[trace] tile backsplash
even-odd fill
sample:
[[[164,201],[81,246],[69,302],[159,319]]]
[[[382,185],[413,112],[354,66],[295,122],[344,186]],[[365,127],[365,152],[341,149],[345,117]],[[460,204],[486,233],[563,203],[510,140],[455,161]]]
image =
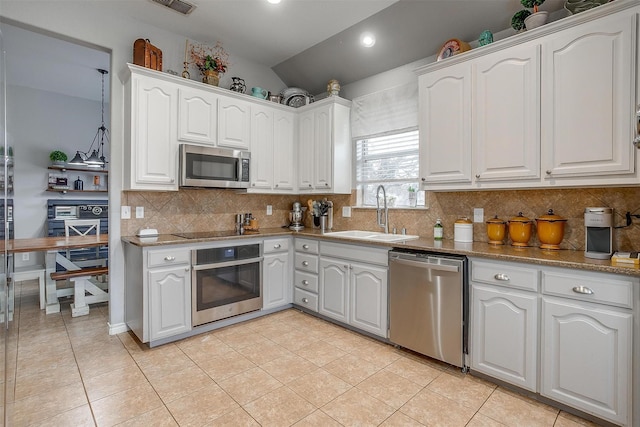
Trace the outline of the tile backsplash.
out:
[[[640,250],[640,219],[634,218],[631,226],[626,227],[625,213],[640,214],[640,187],[617,187],[611,188],[471,191],[467,192],[431,192],[427,194],[429,209],[409,209],[393,208],[389,210],[389,229],[396,228],[399,232],[404,226],[409,234],[417,234],[427,238],[433,238],[433,226],[437,218],[442,219],[445,239],[453,239],[453,225],[456,219],[463,216],[473,218],[473,208],[484,208],[484,221],[495,216],[507,220],[521,213],[532,220],[553,209],[555,214],[567,219],[562,247],[566,249],[584,250],[584,207],[612,207],[614,211],[616,229],[614,233],[614,249],[623,251]],[[191,231],[213,231],[234,230],[235,214],[250,212],[258,219],[260,228],[276,228],[289,224],[288,215],[294,201],[301,201],[304,207],[308,199],[316,200],[325,197],[334,202],[334,230],[361,229],[375,231],[381,230],[376,224],[376,209],[353,208],[351,218],[342,218],[342,206],[354,206],[356,198],[355,192],[350,195],[273,195],[251,194],[219,189],[184,189],[177,192],[122,192],[121,205],[131,206],[134,213],[137,206],[144,206],[145,219],[121,220],[122,235],[134,235],[139,228],[148,227],[155,228],[164,234]],[[486,223],[474,223],[474,241],[487,242]],[[534,232],[530,244],[534,246],[538,245],[534,225]],[[266,216],[267,204],[272,206],[273,214]],[[306,215],[306,226],[311,227],[311,218]]]

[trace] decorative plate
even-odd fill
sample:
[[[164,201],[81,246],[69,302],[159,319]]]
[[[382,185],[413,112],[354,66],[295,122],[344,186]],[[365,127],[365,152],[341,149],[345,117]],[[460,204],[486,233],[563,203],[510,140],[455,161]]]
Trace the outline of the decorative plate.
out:
[[[439,52],[437,57],[437,61],[439,61],[469,50],[471,49],[469,44],[458,39],[450,39],[443,45]]]

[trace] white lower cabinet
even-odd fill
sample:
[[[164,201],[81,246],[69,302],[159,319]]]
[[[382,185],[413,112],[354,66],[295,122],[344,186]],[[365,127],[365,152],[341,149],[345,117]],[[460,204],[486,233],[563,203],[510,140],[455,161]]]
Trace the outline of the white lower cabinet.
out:
[[[471,280],[471,365],[474,370],[534,392],[558,402],[610,422],[624,426],[634,425],[632,419],[633,377],[638,378],[638,372],[634,372],[633,350],[638,334],[634,334],[634,307],[637,314],[640,301],[640,279],[628,276],[552,267],[542,267],[529,264],[472,259],[470,271]],[[640,414],[635,414],[635,420],[640,419]]]
[[[263,309],[270,309],[292,303],[291,268],[291,264],[289,260],[289,238],[283,239],[270,239],[264,241],[263,280]]]
[[[191,330],[191,310],[190,267],[185,265],[156,268],[148,270],[149,298],[149,341],[165,338]]]
[[[190,259],[191,251],[189,247],[157,248],[143,248],[128,243],[123,246],[126,262],[125,275],[125,322],[141,341],[152,345],[156,341],[191,331],[192,327],[191,316],[191,274]]]
[[[387,302],[388,288],[388,263],[387,254],[388,250],[361,246],[338,244],[330,242],[320,242],[319,293],[319,313],[364,331],[386,338],[388,334],[387,318],[388,314]]]
[[[536,391],[536,369],[538,322],[538,297],[536,293],[482,285],[473,284],[472,355],[472,368],[478,371],[531,391]]]

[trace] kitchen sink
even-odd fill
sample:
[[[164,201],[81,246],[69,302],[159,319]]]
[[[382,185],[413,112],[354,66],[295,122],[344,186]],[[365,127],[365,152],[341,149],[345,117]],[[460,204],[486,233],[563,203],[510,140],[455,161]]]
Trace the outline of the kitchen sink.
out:
[[[418,235],[387,234],[380,232],[375,232],[359,230],[348,230],[346,231],[328,232],[324,233],[325,236],[338,237],[367,241],[390,242],[396,242],[408,240],[419,239]]]

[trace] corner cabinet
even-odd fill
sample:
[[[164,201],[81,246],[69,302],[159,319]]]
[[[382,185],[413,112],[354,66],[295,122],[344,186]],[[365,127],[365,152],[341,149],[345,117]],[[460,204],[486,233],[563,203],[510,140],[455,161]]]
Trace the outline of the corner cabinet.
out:
[[[127,263],[125,270],[125,321],[127,325],[143,343],[148,343],[152,346],[159,341],[191,331],[191,270],[190,261],[191,250],[187,247],[142,248],[125,242],[124,252]]]
[[[617,1],[472,50],[418,69],[420,98],[419,110],[421,178],[426,190],[454,190],[602,185],[627,185],[640,183],[638,168],[638,151],[634,146],[637,94],[636,70],[638,66],[637,43],[637,17],[640,7],[632,1]]]
[[[350,132],[350,102],[338,97],[329,97],[300,108],[298,120],[299,129],[298,134],[298,188],[300,192],[309,193],[350,194],[351,188],[352,150]]]
[[[178,146],[177,135],[178,113],[178,85],[132,69],[125,84],[126,99],[125,104],[125,153],[131,153],[123,157],[130,163],[124,168],[125,176],[123,190],[178,190]]]

